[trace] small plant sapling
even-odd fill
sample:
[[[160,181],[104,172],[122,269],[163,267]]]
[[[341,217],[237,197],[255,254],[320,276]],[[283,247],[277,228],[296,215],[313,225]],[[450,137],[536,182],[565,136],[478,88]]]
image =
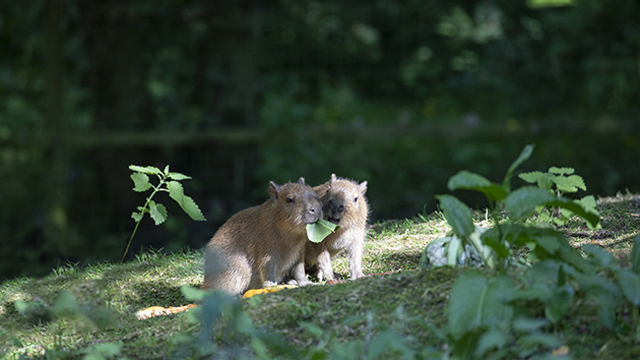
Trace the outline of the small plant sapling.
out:
[[[444,252],[447,258],[446,264],[453,266],[462,262],[457,257],[462,254],[470,255],[467,249],[476,249],[473,253],[480,254],[485,266],[502,268],[513,260],[511,246],[528,245],[532,250],[531,255],[541,259],[551,257],[565,258],[564,261],[571,261],[576,255],[567,249],[571,247],[565,242],[552,241],[548,239],[564,238],[561,234],[547,233],[539,229],[525,226],[525,222],[534,214],[535,209],[542,207],[562,208],[586,220],[590,227],[596,227],[599,223],[599,215],[581,202],[554,195],[546,189],[532,186],[524,186],[512,191],[510,181],[519,165],[531,156],[534,145],[527,145],[507,171],[502,184],[494,183],[480,175],[463,170],[450,178],[448,184],[449,190],[469,190],[478,191],[486,196],[494,226],[487,230],[474,226],[471,213],[465,204],[452,195],[441,195],[435,196],[440,202],[440,207],[454,235],[449,240],[439,239],[426,246],[424,259],[434,252],[432,246],[445,246]],[[501,221],[498,206],[510,216]],[[423,269],[434,262],[422,261]],[[466,251],[460,252],[460,247]]]
[[[168,164],[163,171],[155,167],[149,166],[145,167],[133,165],[129,165],[129,169],[135,172],[130,176],[134,183],[133,191],[140,192],[144,192],[148,190],[153,189],[143,206],[139,206],[136,211],[131,215],[136,224],[120,262],[122,263],[128,252],[132,240],[145,213],[149,213],[156,225],[160,225],[166,221],[168,214],[165,206],[152,200],[156,193],[161,192],[168,192],[170,197],[176,201],[185,212],[188,215],[195,221],[206,221],[206,220],[199,208],[192,198],[184,194],[183,185],[178,181],[191,179],[191,177],[178,173],[170,172]],[[157,176],[159,181],[156,186],[151,183],[148,175],[153,175]]]
[[[560,168],[556,167],[550,167],[547,173],[537,171],[519,174],[518,177],[530,184],[536,184],[540,188],[546,190],[560,198],[565,193],[575,193],[579,190],[586,191],[586,186],[582,177],[576,174],[574,168],[564,167]],[[554,208],[546,206],[540,206],[535,209],[539,214],[539,220],[553,223],[559,226],[563,225],[575,214],[568,209]],[[575,201],[580,204],[585,210],[599,216],[599,214],[596,209],[596,202],[594,197],[590,195]]]

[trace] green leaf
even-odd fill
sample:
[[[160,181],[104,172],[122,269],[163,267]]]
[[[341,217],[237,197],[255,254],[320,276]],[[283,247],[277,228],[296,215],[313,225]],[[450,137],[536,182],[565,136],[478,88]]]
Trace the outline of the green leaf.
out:
[[[565,267],[566,273],[577,281],[581,289],[589,291],[594,289],[601,290],[602,293],[608,294],[617,299],[621,297],[620,290],[616,285],[616,284],[605,278],[595,273],[595,272],[587,274],[576,269],[571,267]]]
[[[536,242],[536,244],[547,252],[548,254],[553,255],[557,253],[561,246],[563,239],[559,234],[555,233],[536,233],[532,239]]]
[[[539,171],[534,171],[532,172],[522,173],[518,175],[519,178],[531,184],[535,184],[536,183],[542,179],[549,177],[547,176],[549,175]]]
[[[169,189],[169,196],[173,199],[179,203],[180,203],[179,198],[181,201],[181,199],[184,195],[184,191],[183,186],[180,182],[176,181],[169,181],[165,183],[167,186],[168,191]]]
[[[310,333],[310,334],[316,338],[320,338],[323,334],[323,330],[314,324],[314,323],[306,321],[298,321],[298,326],[303,329]]]
[[[570,175],[574,173],[576,171],[572,168],[568,167],[557,168],[559,167],[550,167],[549,169],[549,173],[553,174],[562,175]]]
[[[192,178],[188,176],[180,173],[172,173],[174,172],[170,173],[169,172],[168,176],[170,179],[177,180],[185,180],[190,179]]]
[[[546,206],[564,208],[583,218],[592,226],[597,226],[599,219],[598,215],[588,212],[577,203],[570,199],[562,197],[556,197],[549,192],[543,189],[531,186],[524,186],[513,192],[506,198],[503,201],[508,212],[510,212],[514,221],[522,220],[532,214],[537,206]]]
[[[528,278],[528,281],[533,282],[535,286],[539,285],[544,286],[546,290],[548,285],[553,283],[558,279],[558,275],[562,266],[560,262],[552,259],[548,259],[537,262],[533,266],[526,269],[526,274]]]
[[[150,201],[149,206],[150,215],[153,220],[154,220],[155,224],[155,225],[159,225],[166,221],[168,214],[166,208],[161,204],[153,202],[155,201]]]
[[[22,300],[18,300],[14,301],[14,306],[19,313],[24,315],[25,313],[26,315],[29,310],[30,306],[30,304]]]
[[[447,265],[454,267],[458,264],[459,255],[462,251],[462,242],[460,238],[454,235],[451,240],[446,246],[447,260]]]
[[[503,348],[509,338],[508,334],[503,331],[499,329],[494,328],[485,332],[480,336],[474,355],[478,358],[483,358],[488,351],[492,349],[499,349]]]
[[[525,146],[520,154],[516,160],[512,163],[507,172],[503,181],[503,188],[508,192],[512,191],[511,190],[510,182],[516,169],[525,161],[530,158],[531,155],[535,146],[536,145],[530,144]]]
[[[451,290],[448,312],[448,326],[451,336],[456,340],[461,339],[465,334],[482,327],[502,326],[509,323],[513,315],[513,308],[508,303],[509,298],[513,292],[514,286],[512,282],[507,276],[499,274],[488,279],[476,271],[467,271],[457,278]]]
[[[536,207],[541,205],[545,205],[556,200],[556,197],[546,190],[537,187],[529,186],[524,186],[514,191],[503,200],[507,211],[511,212],[512,220],[517,221],[532,214]]]
[[[130,170],[146,174],[153,175],[161,175],[162,173],[158,168],[150,166],[145,167],[133,165],[130,165],[129,168]]]
[[[419,317],[414,317],[413,316],[412,321],[419,326],[426,332],[428,332],[437,339],[442,341],[446,341],[446,337],[440,328],[427,322],[421,318]]]
[[[59,293],[54,305],[52,309],[54,313],[58,317],[73,319],[81,315],[81,310],[74,295],[67,290],[63,290]]]
[[[582,250],[589,255],[590,255],[590,259],[594,261],[596,265],[605,269],[612,270],[616,270],[620,268],[619,264],[612,254],[601,247],[597,245],[593,244],[587,244],[583,246]]]
[[[169,173],[169,165],[166,165],[163,172],[166,177]]]
[[[587,298],[593,299],[600,305],[599,316],[603,325],[615,331],[619,330],[620,323],[616,315],[620,303],[620,298],[615,294],[611,294],[602,289],[597,289],[589,292],[588,291]]]
[[[621,270],[618,274],[618,281],[625,297],[635,306],[640,306],[640,275],[636,273],[626,270]]]
[[[591,274],[595,273],[595,268],[589,262],[584,259],[578,250],[574,248],[563,238],[560,248],[557,254],[557,257],[566,263],[572,266],[586,274]]]
[[[307,224],[306,227],[308,238],[311,242],[318,243],[325,239],[329,235],[339,229],[338,225],[327,221],[323,219],[320,219],[314,223]]]
[[[460,189],[465,190],[473,190],[481,192],[491,201],[500,201],[508,195],[507,191],[501,186],[492,182],[480,175],[464,170],[462,170],[448,180],[448,189],[452,191]]]
[[[484,331],[479,330],[478,331],[468,332],[463,335],[460,339],[452,341],[448,338],[449,347],[451,355],[450,359],[476,359],[472,356],[478,347],[479,340]],[[435,357],[440,359],[440,356]],[[444,357],[445,359],[448,357]]]
[[[408,346],[404,337],[394,330],[387,330],[377,335],[370,343],[369,346],[368,356],[365,358],[373,359],[385,352],[394,350],[405,355],[402,357],[408,359],[415,357],[412,349]]]
[[[143,192],[151,188],[151,185],[149,181],[149,177],[143,173],[137,172],[130,175],[130,176],[134,183],[134,187],[133,190],[137,192]]]
[[[465,238],[475,231],[475,229],[469,208],[462,202],[455,197],[450,195],[438,195],[434,196],[440,201],[440,206],[448,223],[452,228],[454,233],[461,238]]]
[[[520,316],[514,320],[513,325],[513,330],[521,332],[529,332],[537,330],[549,324],[547,320],[539,318],[531,318]]]
[[[552,349],[557,348],[562,344],[560,340],[555,336],[550,334],[538,333],[534,333],[523,336],[518,340],[521,346],[525,348],[533,347],[538,346],[542,346],[548,349]]]
[[[21,348],[24,346],[22,342],[22,341],[13,335],[10,335],[11,339],[11,341],[12,345],[16,347]],[[1,352],[0,354],[2,354]]]
[[[591,274],[595,272],[595,268],[587,261],[582,257],[580,253],[567,242],[563,234],[554,229],[549,229],[530,227],[519,224],[510,224],[501,228],[505,239],[511,246],[520,246],[527,245],[531,250],[530,255],[541,260],[550,258],[560,260],[576,268],[585,273]]]
[[[181,207],[186,214],[196,221],[206,221],[204,216],[195,202],[190,196],[184,195],[184,191],[181,183],[174,181],[169,181],[166,183],[169,191],[169,196],[177,202]]]
[[[552,295],[546,302],[545,313],[546,318],[551,322],[555,324],[562,320],[566,314],[570,311],[572,306],[575,292],[573,288],[569,286],[561,286],[557,287],[553,287],[550,291]]]
[[[206,219],[202,213],[198,206],[192,198],[184,194],[183,200],[180,205],[186,214],[190,216],[192,220],[197,221],[206,221]]]
[[[201,301],[205,298],[208,293],[207,291],[195,288],[185,284],[180,287],[181,294],[182,293],[187,300],[192,301]]]
[[[587,292],[586,297],[595,301],[600,305],[599,315],[601,320],[604,325],[614,330],[618,327],[619,323],[616,317],[616,310],[622,300],[622,295],[617,285],[609,280],[594,273],[589,274],[585,274],[571,267],[565,267],[567,274],[577,281],[581,289]]]
[[[500,233],[496,227],[494,227],[484,232],[480,237],[482,243],[489,247],[501,258],[505,258],[509,256],[511,252],[510,247],[499,237]]]
[[[634,238],[634,242],[631,254],[631,258],[632,264],[631,268],[633,272],[637,274],[640,273],[640,234],[639,234]]]
[[[475,230],[466,240],[474,247],[482,257],[485,264],[491,268],[495,267],[494,266],[493,254],[490,246],[486,245],[482,242],[481,237],[488,229],[479,226],[475,226]]]
[[[592,213],[599,216],[599,213],[596,208],[597,204],[594,196],[590,195],[589,195],[577,200],[573,201],[581,206],[584,209],[588,212]]]
[[[122,342],[117,343],[101,343],[94,345],[89,348],[83,349],[86,354],[83,360],[93,360],[91,359],[101,360],[111,358],[121,353]]]
[[[578,189],[586,190],[586,186],[582,177],[578,175],[572,175],[567,177],[557,176],[552,178],[552,180],[555,184],[558,189],[559,190],[564,193],[574,193],[578,191]]]
[[[143,213],[139,212],[133,212],[131,215],[131,216],[135,222],[137,222],[141,221],[143,217]]]
[[[523,173],[517,176],[528,183],[536,183],[539,187],[547,190],[551,190],[553,184],[552,179],[552,175],[538,171]]]
[[[544,205],[547,206],[563,208],[568,210],[587,221],[587,222],[590,227],[594,227],[598,226],[600,220],[599,215],[586,210],[578,203],[573,200],[564,197],[560,197]]]

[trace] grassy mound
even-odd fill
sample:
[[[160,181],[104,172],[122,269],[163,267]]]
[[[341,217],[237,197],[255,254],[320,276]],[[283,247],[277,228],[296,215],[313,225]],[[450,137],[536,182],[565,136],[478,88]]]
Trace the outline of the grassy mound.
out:
[[[0,355],[10,359],[27,358],[92,358],[165,359],[194,356],[192,352],[182,350],[200,334],[201,326],[192,314],[182,313],[139,320],[134,316],[138,310],[152,306],[181,306],[189,303],[179,289],[184,284],[198,288],[203,279],[202,251],[188,251],[179,254],[165,255],[158,252],[142,255],[134,261],[121,265],[103,263],[84,268],[72,266],[61,267],[45,278],[21,278],[5,282],[0,287]],[[343,347],[348,358],[350,346],[356,342],[361,346],[375,346],[370,340],[386,329],[392,329],[403,337],[407,343],[441,350],[447,344],[437,336],[437,330],[446,324],[445,310],[453,281],[464,269],[440,268],[427,271],[419,271],[420,253],[431,240],[445,235],[449,228],[439,214],[432,214],[425,219],[395,220],[372,224],[366,244],[363,266],[367,278],[333,285],[321,285],[287,290],[242,300],[242,308],[255,327],[284,338],[287,345],[298,350]],[[627,194],[598,200],[602,228],[591,230],[578,221],[571,221],[561,229],[576,249],[587,243],[598,244],[609,251],[625,265],[629,262],[632,240],[640,231],[640,196]],[[633,341],[605,328],[597,320],[597,308],[578,293],[568,316],[555,332],[572,358],[639,358],[640,348]],[[226,343],[239,343],[220,330],[213,334],[218,353],[224,353]],[[348,275],[348,261],[345,256],[334,260],[334,271]],[[385,357],[402,357],[400,351],[387,353]],[[478,223],[485,221],[479,212],[475,217]],[[20,305],[29,305],[19,312]]]

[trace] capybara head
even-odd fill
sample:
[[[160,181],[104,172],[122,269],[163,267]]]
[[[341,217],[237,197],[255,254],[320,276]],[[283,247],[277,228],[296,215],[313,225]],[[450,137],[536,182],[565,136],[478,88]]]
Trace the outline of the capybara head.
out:
[[[322,202],[312,187],[306,184],[304,178],[301,177],[298,182],[279,185],[271,180],[269,190],[272,199],[276,202],[278,211],[283,214],[282,216],[286,216],[286,221],[293,224],[304,225],[315,222],[323,217],[322,208]]]
[[[323,197],[324,206],[323,208],[325,219],[339,225],[341,221],[351,224],[368,215],[368,207],[364,195],[367,189],[367,180],[359,184],[351,180],[338,178],[333,173],[330,182],[330,186],[328,191]]]

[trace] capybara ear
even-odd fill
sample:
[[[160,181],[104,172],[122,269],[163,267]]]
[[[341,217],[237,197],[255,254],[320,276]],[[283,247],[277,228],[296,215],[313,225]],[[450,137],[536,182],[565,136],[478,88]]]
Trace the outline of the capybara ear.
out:
[[[270,181],[269,186],[269,190],[268,190],[271,197],[272,198],[275,200],[277,200],[281,187],[281,185],[279,185],[273,181]]]
[[[333,173],[332,172],[330,180],[330,184],[331,184],[337,180],[337,178],[335,174]]]
[[[358,189],[361,195],[364,195],[366,193],[367,187],[367,181],[364,181],[358,185]]]
[[[298,181],[298,183],[302,185],[306,185],[304,177],[300,177]]]

